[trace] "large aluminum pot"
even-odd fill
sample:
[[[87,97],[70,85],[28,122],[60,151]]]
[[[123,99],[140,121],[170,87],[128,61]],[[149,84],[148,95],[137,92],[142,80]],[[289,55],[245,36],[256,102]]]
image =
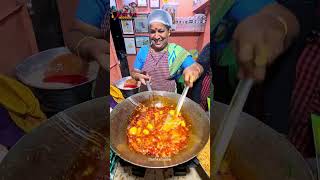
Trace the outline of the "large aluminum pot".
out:
[[[39,101],[41,105],[41,109],[49,116],[66,109],[75,105],[92,99],[92,91],[93,85],[97,77],[99,69],[99,65],[95,61],[89,62],[88,75],[87,73],[88,80],[80,84],[75,85],[71,85],[62,83],[45,83],[42,81],[44,77],[44,73],[46,70],[48,65],[57,57],[61,55],[71,53],[69,49],[65,47],[59,47],[46,50],[38,53],[27,58],[21,63],[16,67],[16,73],[17,79],[32,89],[35,95]]]
[[[187,97],[182,107],[181,113],[186,116],[187,120],[191,123],[191,134],[189,142],[185,150],[170,158],[154,158],[135,152],[129,148],[127,141],[127,137],[126,133],[131,114],[137,106],[134,103],[141,103],[147,106],[158,104],[166,105],[177,104],[180,95],[175,93],[160,91],[147,91],[136,94],[125,100],[116,106],[111,113],[110,118],[110,138],[111,148],[123,159],[133,164],[144,167],[151,168],[163,168],[175,166],[183,163],[195,157],[203,148],[207,142],[209,137],[210,129],[209,117],[199,105]]]

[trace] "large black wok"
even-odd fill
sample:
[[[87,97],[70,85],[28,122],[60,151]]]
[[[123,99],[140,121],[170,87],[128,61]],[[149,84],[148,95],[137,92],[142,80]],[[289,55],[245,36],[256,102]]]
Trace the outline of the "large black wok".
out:
[[[111,113],[110,118],[110,136],[111,148],[123,159],[133,164],[144,167],[151,168],[163,168],[175,166],[185,162],[196,156],[204,147],[208,140],[210,132],[209,116],[205,112],[198,104],[187,98],[186,99],[182,107],[181,113],[186,116],[187,120],[191,123],[191,134],[187,148],[176,155],[167,159],[158,159],[143,155],[132,150],[128,146],[126,133],[131,114],[137,106],[129,100],[131,99],[136,102],[141,103],[147,106],[154,105],[167,105],[176,104],[180,95],[175,93],[158,91],[146,92],[142,92],[132,96],[128,99],[125,100],[116,106]]]
[[[86,151],[88,143],[85,139],[81,138],[78,134],[61,122],[57,115],[56,115],[47,120],[48,121],[25,136],[13,147],[12,147],[7,155],[0,165],[0,180],[64,180],[66,175],[75,164],[82,151]],[[108,130],[108,111],[107,98],[103,97],[86,102],[70,108],[64,111],[63,113],[72,119],[76,123],[93,131],[97,131],[104,134],[108,140],[107,132],[100,132],[101,127]],[[106,174],[108,169],[106,166]],[[107,146],[109,142],[106,142]]]

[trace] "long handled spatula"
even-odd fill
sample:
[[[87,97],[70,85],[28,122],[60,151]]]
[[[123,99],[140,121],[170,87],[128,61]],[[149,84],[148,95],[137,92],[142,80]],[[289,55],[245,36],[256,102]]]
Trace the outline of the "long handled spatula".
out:
[[[166,131],[174,128],[178,126],[179,125],[179,121],[176,120],[176,119],[178,116],[184,102],[189,89],[189,88],[190,87],[186,86],[185,87],[182,94],[179,99],[174,114],[170,115],[172,114],[169,113],[165,121],[164,120],[164,124],[161,129]]]
[[[244,105],[253,83],[253,79],[246,79],[240,81],[234,94],[230,104],[226,113],[223,120],[219,126],[219,127],[214,139],[213,144],[211,148],[211,152],[213,152],[213,176],[216,176],[220,167],[220,165],[223,159],[233,133],[235,128],[237,124]]]

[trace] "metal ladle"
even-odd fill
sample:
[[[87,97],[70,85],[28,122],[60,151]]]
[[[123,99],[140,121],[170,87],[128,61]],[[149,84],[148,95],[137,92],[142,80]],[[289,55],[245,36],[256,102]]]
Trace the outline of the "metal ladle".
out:
[[[150,80],[146,81],[146,83],[148,91],[152,91],[151,85],[150,84]]]
[[[182,94],[179,99],[178,102],[177,106],[175,110],[175,117],[177,117],[181,109],[184,102],[189,89],[189,86],[185,86],[184,90],[183,90]]]
[[[166,119],[162,128],[163,129],[171,129],[179,125],[179,121],[175,121],[175,120],[178,116],[182,107],[182,106],[184,102],[189,89],[189,86],[185,86],[183,91],[182,94],[179,99],[175,110],[174,115],[168,114],[167,118]],[[193,77],[191,77],[190,81],[193,82]]]

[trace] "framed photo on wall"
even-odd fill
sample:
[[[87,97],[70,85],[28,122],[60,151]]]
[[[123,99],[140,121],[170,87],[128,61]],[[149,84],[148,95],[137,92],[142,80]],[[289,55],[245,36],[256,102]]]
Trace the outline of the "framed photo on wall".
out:
[[[136,43],[136,47],[139,48],[145,45],[150,45],[150,40],[148,36],[136,36],[135,39]]]
[[[123,5],[128,5],[133,2],[136,3],[136,0],[120,0],[121,1],[123,2]],[[115,0],[118,1],[119,1],[119,0]]]
[[[134,34],[134,31],[133,24],[132,20],[121,20],[121,22],[122,30],[123,34]]]
[[[113,6],[117,8],[116,4],[116,0],[110,0],[110,7],[114,7]]]
[[[175,30],[176,28],[176,22],[175,22],[177,11],[178,6],[174,4],[164,4],[162,8],[162,9],[166,11],[171,15],[173,24],[172,29]]]
[[[147,33],[149,31],[148,26],[148,15],[146,14],[144,15],[138,15],[138,16],[134,18],[135,32],[140,33]]]
[[[160,0],[150,0],[149,2],[150,6],[149,4],[150,8],[155,8],[156,9],[160,8]]]
[[[126,54],[132,54],[132,55],[136,54],[135,38],[131,37],[125,37],[124,40],[126,50]]]
[[[147,0],[137,0],[137,6],[140,7],[148,7],[148,5]]]

